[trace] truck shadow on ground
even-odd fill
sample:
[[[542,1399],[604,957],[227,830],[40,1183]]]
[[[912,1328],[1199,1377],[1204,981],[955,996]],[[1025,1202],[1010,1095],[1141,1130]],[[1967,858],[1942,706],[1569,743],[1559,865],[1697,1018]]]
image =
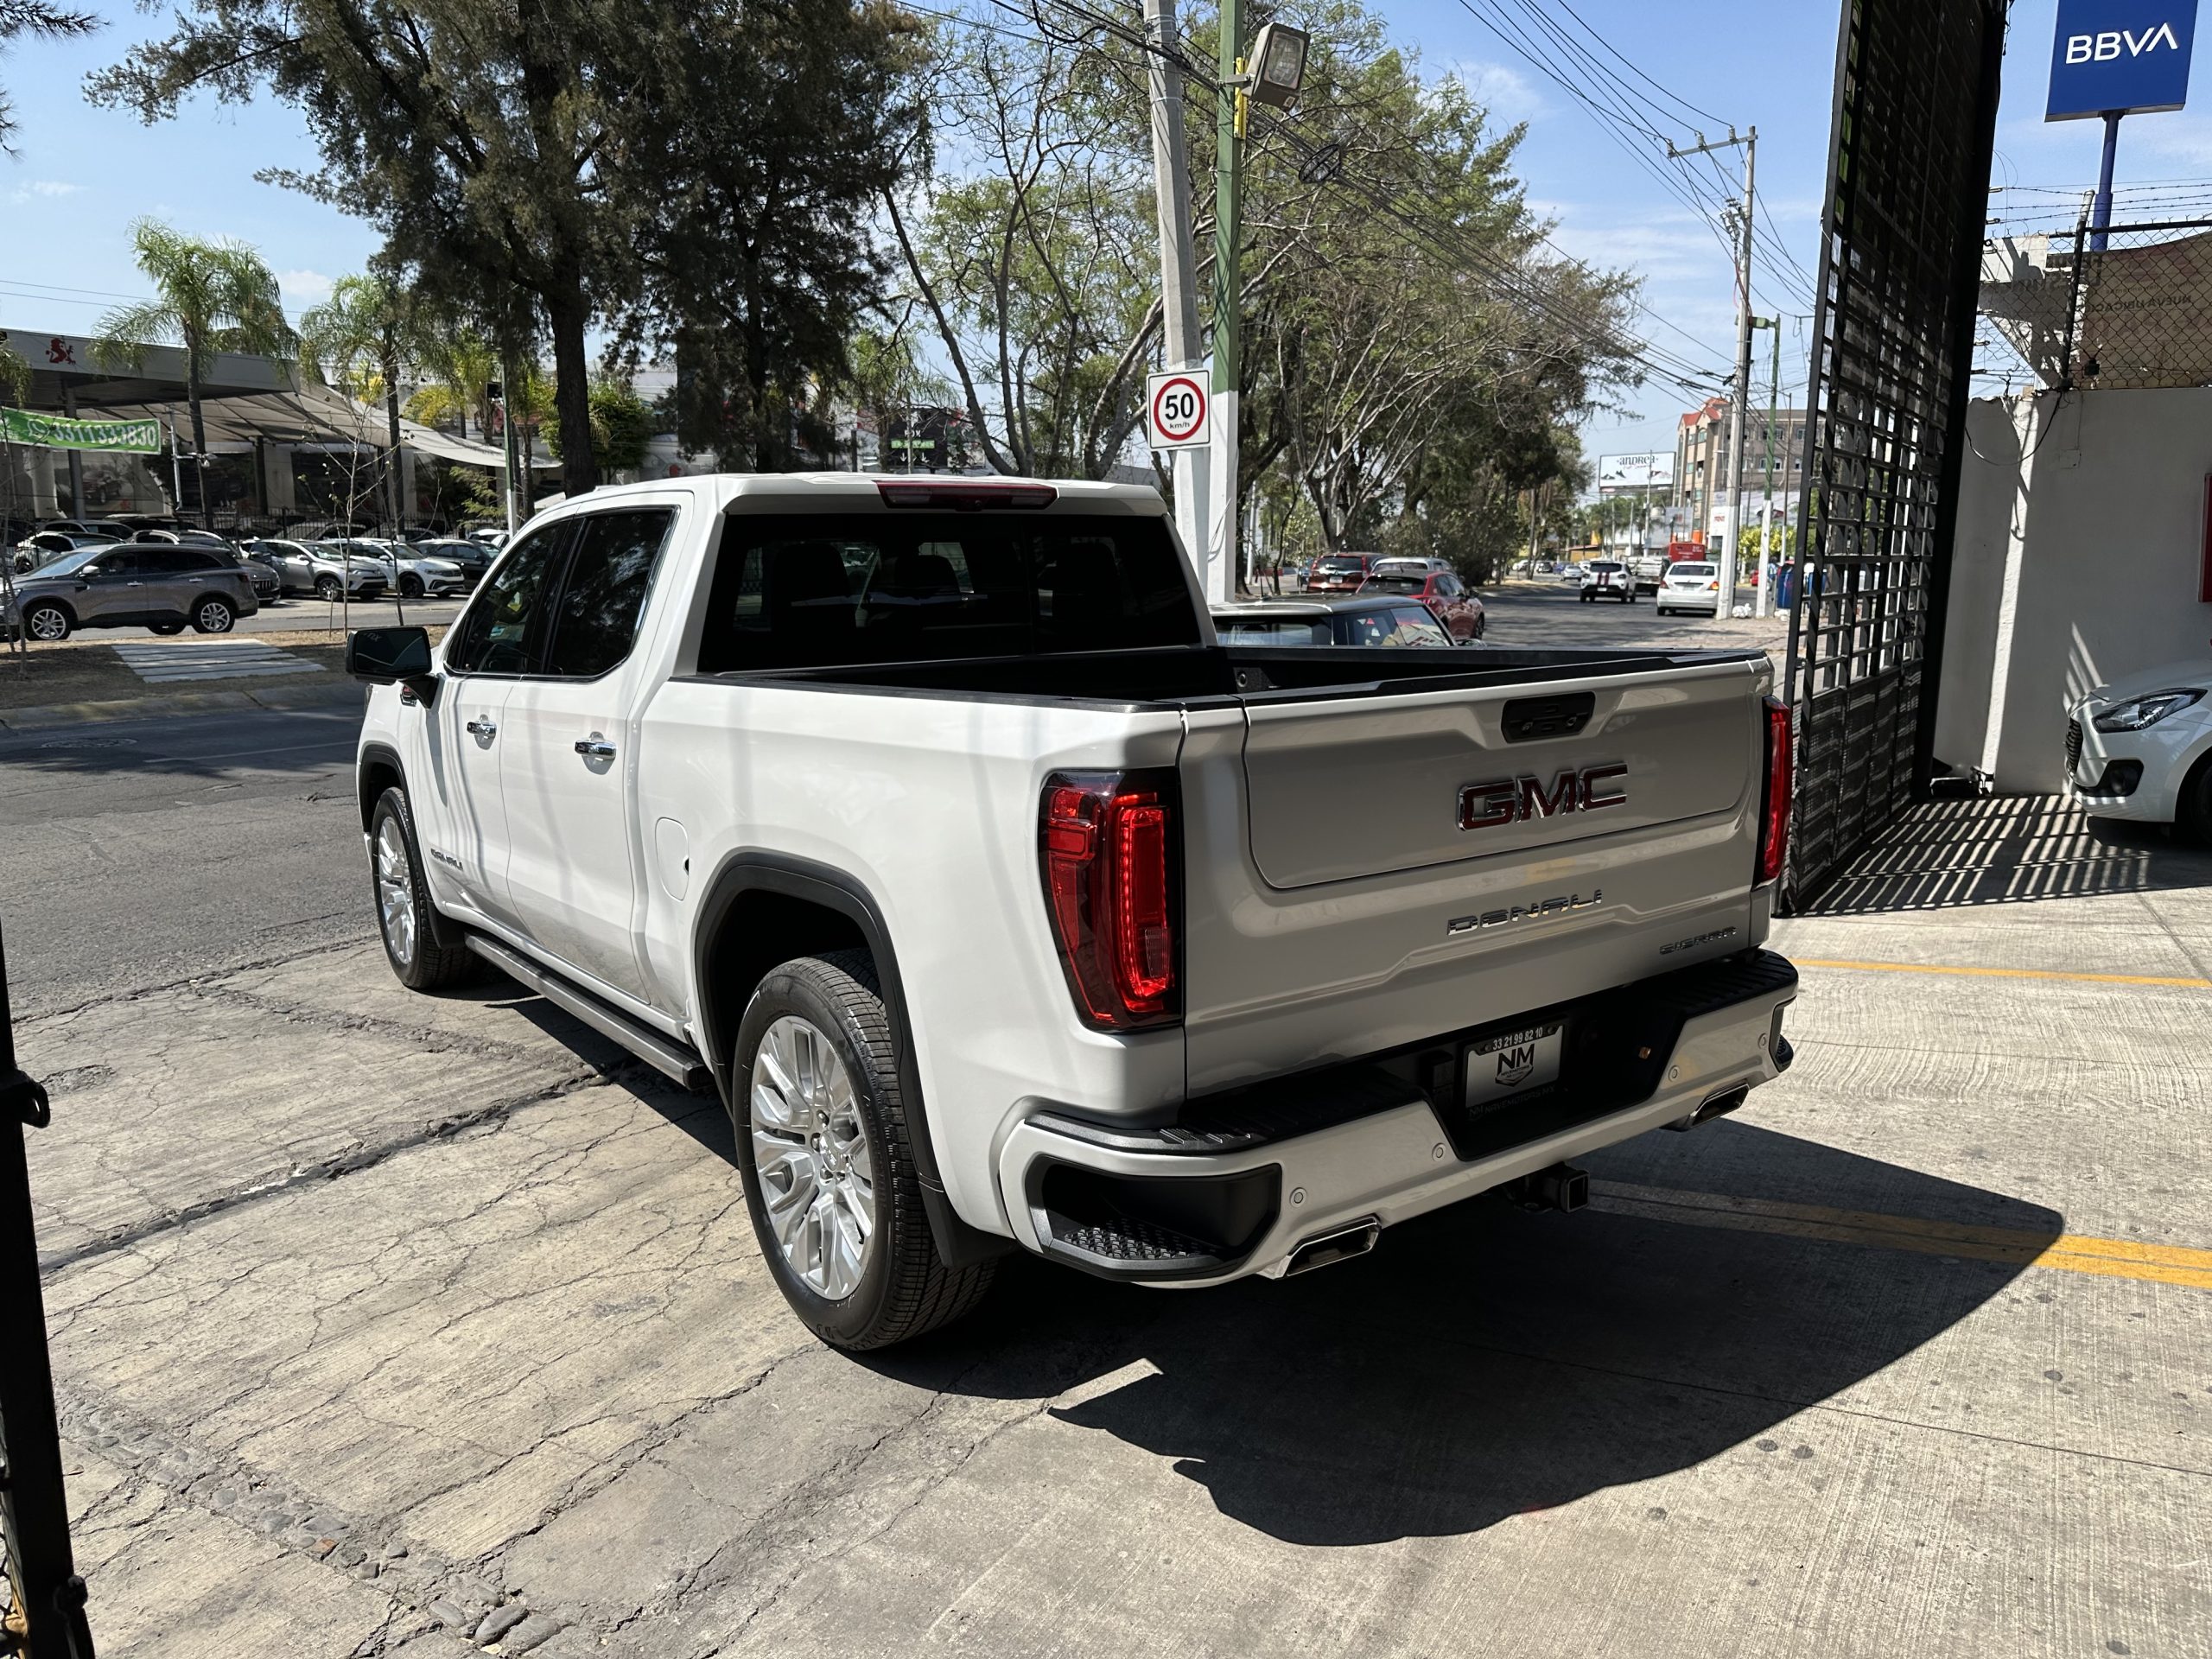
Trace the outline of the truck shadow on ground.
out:
[[[1529,1214],[1484,1199],[1389,1230],[1370,1256],[1296,1279],[1189,1293],[1136,1291],[1027,1260],[1010,1263],[987,1307],[934,1340],[869,1359],[886,1373],[950,1392],[1052,1401],[1052,1416],[1166,1457],[1228,1516],[1288,1543],[1338,1546],[1465,1534],[1693,1465],[1738,1448],[1782,1459],[1815,1488],[1834,1472],[1818,1423],[1781,1424],[1881,1370],[1998,1299],[2038,1294],[2017,1283],[2028,1255],[2059,1235],[2062,1217],[2048,1209],[1732,1122],[1685,1137],[1652,1136],[1592,1161],[1599,1181],[1675,1187],[2006,1229],[2021,1236],[2018,1260],[1989,1262],[1592,1211],[1572,1217]],[[1972,1412],[1954,1395],[1931,1403]],[[1711,1157],[1676,1150],[1701,1141]]]

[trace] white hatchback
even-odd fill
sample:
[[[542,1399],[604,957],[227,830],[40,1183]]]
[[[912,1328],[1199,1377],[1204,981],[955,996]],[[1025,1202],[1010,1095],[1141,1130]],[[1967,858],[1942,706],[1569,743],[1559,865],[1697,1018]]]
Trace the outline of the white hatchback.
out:
[[[2212,659],[2167,664],[2094,689],[2074,705],[2066,725],[2065,748],[2068,791],[2087,814],[2094,817],[2175,824],[2199,837],[2212,839]]]
[[[1719,605],[1719,586],[1717,565],[1704,562],[1680,562],[1670,566],[1662,578],[1655,602],[1657,614],[1665,615],[1681,612],[1717,617]]]

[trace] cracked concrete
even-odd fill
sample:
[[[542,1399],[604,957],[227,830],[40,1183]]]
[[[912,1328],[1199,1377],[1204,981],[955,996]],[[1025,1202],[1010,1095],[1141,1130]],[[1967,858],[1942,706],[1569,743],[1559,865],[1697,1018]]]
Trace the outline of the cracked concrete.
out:
[[[823,1350],[786,1313],[756,1255],[718,1104],[680,1092],[511,986],[424,999],[397,988],[373,945],[327,942],[54,1000],[22,1033],[26,1064],[59,1083],[54,1127],[30,1139],[78,1546],[102,1654],[444,1658],[483,1650],[686,1658],[760,1654],[1456,1654],[1505,1643],[1531,1654],[1876,1659],[1910,1650],[1999,1659],[2201,1655],[2212,1609],[2212,1288],[1653,1218],[1628,1206],[1564,1218],[1477,1205],[1390,1230],[1373,1256],[1306,1279],[1192,1294],[1135,1292],[1017,1261],[973,1319],[908,1348],[855,1359]],[[2212,1077],[2212,996],[2169,988],[1809,972],[1790,1027],[1802,1059],[1742,1116],[1591,1160],[1600,1183],[1911,1217],[2045,1241],[2069,1230],[2180,1249],[2212,1247],[2212,1185],[2197,1145]],[[2132,867],[2143,893],[1789,923],[1781,943],[1808,957],[2162,972],[2212,934],[2212,893],[2157,852]],[[2133,956],[2120,904],[2157,910],[2157,959]]]

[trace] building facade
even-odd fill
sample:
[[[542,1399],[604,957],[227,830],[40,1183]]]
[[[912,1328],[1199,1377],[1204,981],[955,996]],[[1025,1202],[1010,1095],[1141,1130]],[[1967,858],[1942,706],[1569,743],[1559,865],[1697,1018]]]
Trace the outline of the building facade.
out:
[[[1726,498],[1724,486],[1731,423],[1729,399],[1716,397],[1680,417],[1676,438],[1674,480],[1675,499],[1686,509],[1694,540],[1714,542],[1726,527]],[[1766,409],[1752,408],[1741,469],[1746,523],[1760,523],[1770,484],[1774,516],[1793,521],[1804,489],[1808,423],[1803,410],[1778,410],[1770,427]]]

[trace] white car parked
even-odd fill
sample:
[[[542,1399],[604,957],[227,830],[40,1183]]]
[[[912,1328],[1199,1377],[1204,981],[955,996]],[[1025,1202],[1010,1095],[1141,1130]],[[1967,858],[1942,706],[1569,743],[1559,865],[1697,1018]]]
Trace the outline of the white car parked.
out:
[[[1657,614],[1664,616],[1680,612],[1713,616],[1719,614],[1719,586],[1717,565],[1705,562],[1683,562],[1674,564],[1662,578],[1655,601]]]
[[[2071,709],[2065,738],[2069,793],[2092,817],[2176,824],[2198,838],[2212,840],[2212,659],[2167,664],[2094,689]]]

